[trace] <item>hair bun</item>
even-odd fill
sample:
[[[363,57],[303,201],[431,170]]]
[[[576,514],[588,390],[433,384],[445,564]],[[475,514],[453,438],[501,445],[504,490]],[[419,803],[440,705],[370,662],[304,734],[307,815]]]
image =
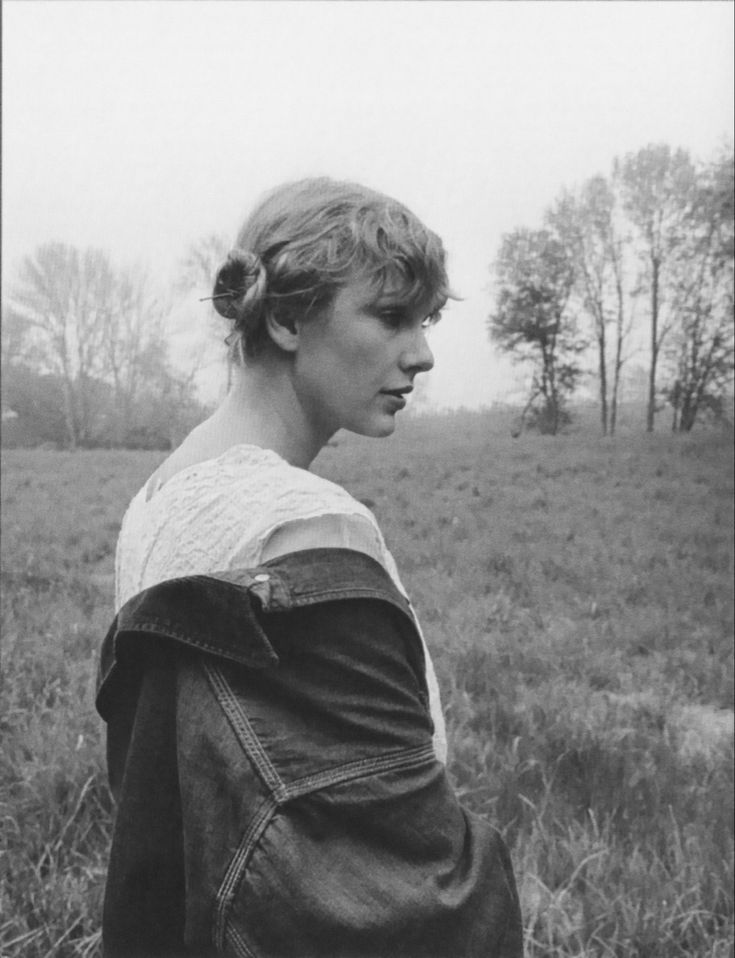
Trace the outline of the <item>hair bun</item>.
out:
[[[235,321],[236,326],[243,322],[248,315],[257,311],[257,307],[262,301],[267,287],[267,273],[259,256],[253,252],[236,248],[231,250],[225,262],[218,271],[215,281],[213,295],[213,303],[218,313],[228,319]]]

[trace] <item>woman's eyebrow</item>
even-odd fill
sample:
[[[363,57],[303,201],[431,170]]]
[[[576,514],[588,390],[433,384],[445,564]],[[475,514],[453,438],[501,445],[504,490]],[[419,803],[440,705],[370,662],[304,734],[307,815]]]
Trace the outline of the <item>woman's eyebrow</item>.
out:
[[[393,291],[383,291],[372,301],[376,305],[385,306],[387,305],[403,307],[407,305],[407,300],[400,290]]]
[[[409,312],[408,305],[403,301],[385,298],[375,301],[366,308],[380,314],[390,312],[402,316],[407,316]]]

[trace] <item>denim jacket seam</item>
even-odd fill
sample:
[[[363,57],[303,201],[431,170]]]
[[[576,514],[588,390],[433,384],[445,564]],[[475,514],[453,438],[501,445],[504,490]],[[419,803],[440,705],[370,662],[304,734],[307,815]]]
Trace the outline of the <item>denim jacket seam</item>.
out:
[[[216,699],[228,720],[241,746],[255,766],[261,779],[269,790],[274,801],[279,805],[285,799],[287,788],[262,745],[249,720],[242,705],[219,667],[210,663],[204,663],[203,668]]]
[[[259,841],[271,824],[280,807],[291,801],[350,782],[371,777],[376,774],[407,769],[436,763],[433,745],[429,744],[396,751],[371,759],[345,763],[333,769],[297,780],[285,788],[285,793],[280,800],[271,794],[264,798],[245,831],[236,851],[228,863],[223,880],[217,892],[213,932],[213,941],[218,950],[222,950],[226,939],[234,940],[234,944],[242,958],[257,958],[247,942],[234,926],[230,918],[230,909]]]
[[[228,923],[225,935],[227,939],[232,945],[238,957],[239,958],[259,958],[256,954],[250,947],[244,938],[233,924]]]
[[[229,909],[236,894],[257,843],[270,823],[278,806],[272,796],[268,795],[260,804],[254,815],[249,821],[235,852],[227,864],[224,876],[216,894],[212,935],[214,944],[219,952],[223,949],[228,926]]]
[[[282,606],[280,610],[277,602],[270,602],[263,606],[266,611],[277,611],[297,608],[328,601],[364,598],[382,600],[396,607],[411,619],[409,607],[402,603],[386,589],[349,586],[344,588],[318,589],[311,589],[298,592],[293,588],[289,590],[290,594],[288,605]]]
[[[131,628],[130,626],[119,630],[118,635],[122,632],[155,632],[163,634],[172,639],[176,639],[189,645],[194,645],[198,648],[205,649],[211,652],[219,652],[222,647],[211,643],[202,638],[201,633],[187,631],[183,632],[173,627],[169,619],[160,619],[154,616],[137,623]],[[270,644],[264,634],[257,637],[261,644],[267,648],[269,652],[273,652]]]
[[[248,656],[239,655],[236,651],[225,650],[219,645],[208,642],[198,634],[189,632],[183,632],[173,628],[168,620],[153,618],[135,623],[134,627],[127,627],[119,629],[115,637],[115,645],[117,649],[117,640],[120,634],[135,632],[145,633],[150,632],[169,638],[191,647],[209,652],[236,661],[241,661]],[[258,637],[262,650],[275,665],[278,661],[278,657],[264,633]],[[107,678],[114,668],[114,664],[105,674],[104,678]]]
[[[286,785],[285,802],[350,782],[385,772],[409,769],[437,761],[432,742],[423,745],[400,749],[369,758],[352,761],[302,777]]]
[[[336,588],[326,588],[303,581],[289,572],[273,568],[271,564],[280,561],[275,559],[251,569],[239,569],[211,573],[211,579],[234,584],[257,597],[265,611],[283,611],[331,599],[348,598],[376,598],[389,602],[411,617],[412,613],[410,601],[396,590],[393,583],[368,587],[352,583]],[[258,574],[264,576],[264,582],[257,578]],[[381,570],[387,577],[387,573],[381,566]]]
[[[435,760],[435,754],[432,742],[382,753],[377,756],[354,760],[312,773],[288,783],[282,780],[251,724],[243,707],[223,673],[216,665],[205,663],[203,667],[213,692],[245,753],[252,762],[275,802],[279,806],[294,798],[381,772],[404,769]]]

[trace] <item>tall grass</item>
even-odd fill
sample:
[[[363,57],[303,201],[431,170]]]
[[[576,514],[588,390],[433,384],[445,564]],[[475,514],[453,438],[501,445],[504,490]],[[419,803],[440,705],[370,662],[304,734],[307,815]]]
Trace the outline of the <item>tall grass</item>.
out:
[[[112,615],[112,566],[117,529],[127,499],[154,461],[148,456],[113,453],[76,455],[37,451],[3,452],[2,513],[2,689],[0,775],[3,871],[0,889],[0,953],[3,958],[49,956],[91,956],[99,953],[99,924],[112,806],[106,782],[102,728],[93,707],[97,649]]]
[[[464,413],[406,421],[393,439],[377,442],[343,435],[317,459],[315,468],[373,506],[420,616],[435,656],[450,732],[450,773],[466,805],[496,822],[512,847],[521,893],[529,958],[560,956],[651,958],[731,955],[733,946],[732,739],[732,438],[713,432],[600,439],[584,429],[567,437],[510,436],[498,416]],[[111,571],[116,530],[126,502],[161,457],[152,454],[19,452],[4,453],[2,570],[3,682],[1,785],[4,874],[0,902],[0,953],[4,958],[97,955],[100,905],[112,811],[105,780],[101,727],[92,705],[96,650],[111,616]]]

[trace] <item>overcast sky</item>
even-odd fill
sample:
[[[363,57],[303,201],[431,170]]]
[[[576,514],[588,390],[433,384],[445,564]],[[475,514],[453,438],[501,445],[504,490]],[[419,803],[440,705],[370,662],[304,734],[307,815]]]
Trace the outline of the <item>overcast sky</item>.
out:
[[[150,264],[166,280],[189,243],[213,231],[233,237],[246,211],[262,192],[285,180],[315,174],[354,179],[394,195],[415,210],[446,241],[453,284],[465,301],[452,305],[431,337],[437,363],[428,394],[434,406],[476,405],[508,397],[514,385],[506,363],[494,356],[484,326],[492,304],[489,269],[503,233],[520,226],[538,226],[544,209],[565,185],[570,187],[597,173],[608,173],[614,157],[660,140],[687,149],[704,160],[733,135],[733,4],[728,2],[533,2],[244,0],[3,0],[3,280],[11,283],[17,259],[48,239],[105,247],[120,264],[139,260]],[[182,328],[205,329],[209,307],[190,304],[181,315]]]

